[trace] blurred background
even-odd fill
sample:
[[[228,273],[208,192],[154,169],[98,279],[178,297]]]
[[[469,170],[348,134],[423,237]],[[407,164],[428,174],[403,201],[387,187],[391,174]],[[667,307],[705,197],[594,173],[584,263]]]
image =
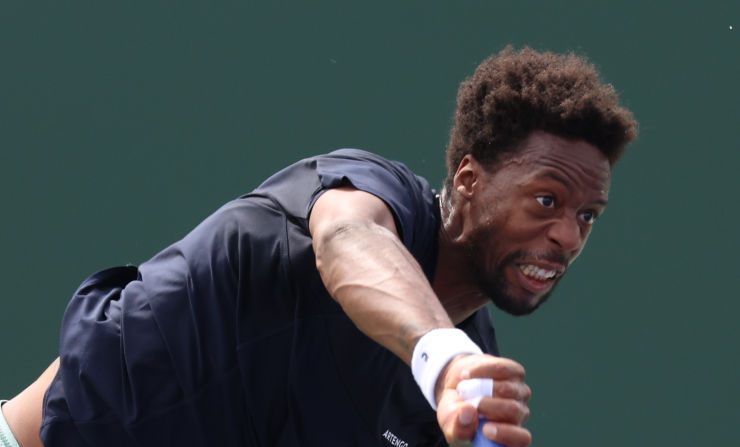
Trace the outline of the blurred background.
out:
[[[609,210],[598,223],[588,247],[552,300],[534,316],[517,319],[492,311],[503,353],[525,364],[534,393],[530,423],[535,446],[733,445],[740,420],[740,304],[737,289],[738,211],[740,148],[740,3],[733,1],[676,2],[668,1],[413,1],[399,2],[161,2],[3,2],[0,6],[0,282],[0,397],[12,397],[40,373],[56,355],[59,323],[68,298],[84,277],[107,266],[141,262],[180,237],[222,203],[250,190],[274,171],[297,159],[341,147],[361,147],[401,161],[437,185],[444,176],[444,151],[453,114],[457,85],[486,57],[508,44],[585,55],[600,68],[604,80],[613,84],[641,123],[641,133],[615,171]]]

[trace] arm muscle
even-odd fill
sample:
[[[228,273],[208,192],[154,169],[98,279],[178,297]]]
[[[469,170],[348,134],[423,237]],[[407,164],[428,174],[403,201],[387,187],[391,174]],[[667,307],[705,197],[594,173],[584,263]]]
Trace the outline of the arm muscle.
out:
[[[452,323],[433,291],[420,266],[400,241],[391,212],[382,200],[368,193],[350,188],[339,188],[325,192],[315,203],[309,222],[318,269],[326,288],[361,331],[409,363],[416,341],[429,330],[441,327],[452,327]]]

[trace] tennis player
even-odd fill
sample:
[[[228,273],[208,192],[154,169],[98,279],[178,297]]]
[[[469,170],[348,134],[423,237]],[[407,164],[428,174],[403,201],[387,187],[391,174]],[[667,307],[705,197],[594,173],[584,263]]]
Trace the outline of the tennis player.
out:
[[[593,224],[607,205],[611,168],[637,131],[631,113],[620,106],[614,88],[601,82],[594,67],[578,56],[507,49],[483,62],[460,86],[456,114],[447,153],[448,174],[440,194],[402,164],[361,150],[344,149],[302,160],[273,175],[252,192],[227,203],[180,240],[140,265],[105,269],[83,281],[63,315],[59,359],[32,386],[2,407],[4,445],[44,446],[417,446],[453,444],[473,438],[481,414],[486,437],[509,447],[529,446],[532,436],[525,427],[530,394],[522,364],[498,356],[495,333],[485,307],[489,302],[514,315],[530,314],[544,302],[585,245]],[[493,378],[493,397],[484,397],[476,406],[459,398],[456,384],[471,377]]]

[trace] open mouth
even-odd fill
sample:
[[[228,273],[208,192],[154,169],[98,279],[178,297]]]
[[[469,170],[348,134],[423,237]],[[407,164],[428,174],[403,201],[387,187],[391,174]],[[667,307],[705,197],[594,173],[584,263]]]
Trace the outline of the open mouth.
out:
[[[559,278],[564,272],[564,268],[558,266],[554,266],[539,265],[526,263],[516,265],[520,281],[524,288],[532,292],[539,293],[543,292],[551,288],[557,278]]]

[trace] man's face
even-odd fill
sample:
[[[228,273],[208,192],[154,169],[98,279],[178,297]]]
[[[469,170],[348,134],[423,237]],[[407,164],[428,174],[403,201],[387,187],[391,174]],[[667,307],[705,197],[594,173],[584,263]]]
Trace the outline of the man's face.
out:
[[[469,212],[469,223],[465,225],[469,237],[465,238],[470,266],[481,288],[498,307],[514,315],[529,314],[545,301],[559,280],[584,247],[594,221],[606,208],[610,176],[610,166],[606,157],[595,147],[583,141],[566,139],[544,132],[533,132],[521,145],[519,150],[486,169],[473,160],[470,164],[479,171],[471,188]]]

